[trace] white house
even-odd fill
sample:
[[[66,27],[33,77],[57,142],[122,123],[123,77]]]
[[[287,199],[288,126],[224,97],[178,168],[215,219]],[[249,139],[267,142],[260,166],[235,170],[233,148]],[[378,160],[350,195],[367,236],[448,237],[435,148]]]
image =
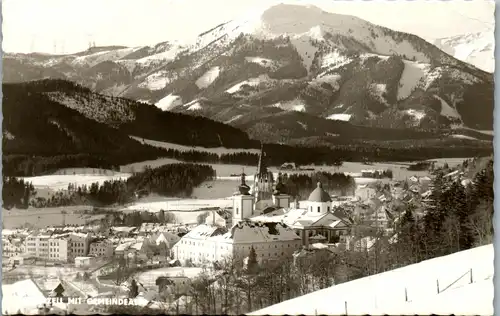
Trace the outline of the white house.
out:
[[[87,267],[91,265],[91,264],[95,258],[93,257],[75,257],[74,259],[75,263],[75,267]]]
[[[31,255],[40,259],[44,259],[49,260],[49,243],[50,235],[46,234],[34,233],[26,237],[26,253]]]
[[[49,259],[51,260],[58,261],[67,262],[70,256],[70,240],[68,234],[63,234],[59,235],[53,234],[49,240]]]
[[[189,260],[195,264],[201,264],[207,262],[221,261],[227,258],[233,258],[241,261],[248,256],[252,246],[257,254],[258,261],[264,261],[276,259],[292,255],[294,251],[301,247],[302,243],[301,238],[291,229],[280,223],[257,223],[247,220],[235,223],[233,227],[229,230],[225,228],[205,225],[200,225],[186,235],[174,246],[173,251],[174,256],[181,261]]]

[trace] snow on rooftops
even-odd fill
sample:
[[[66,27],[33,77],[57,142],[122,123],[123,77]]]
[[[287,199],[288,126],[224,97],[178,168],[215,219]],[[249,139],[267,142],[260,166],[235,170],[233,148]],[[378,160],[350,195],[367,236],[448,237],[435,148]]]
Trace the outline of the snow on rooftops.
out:
[[[450,177],[458,174],[459,172],[459,170],[455,170],[455,171],[449,173],[443,176],[446,178],[446,177]]]
[[[310,244],[309,247],[311,249],[325,249],[329,248],[329,246],[323,243],[312,243],[314,244]]]
[[[226,232],[226,229],[216,226],[203,224],[196,227],[185,235],[184,237],[194,239],[206,239],[215,235],[216,234],[222,234]]]
[[[111,228],[113,231],[122,232],[127,232],[129,233],[135,230],[136,228],[137,227],[129,226],[116,226]]]
[[[83,233],[74,232],[70,233],[70,236],[75,237],[82,238],[86,238],[90,237],[90,234],[88,233]]]
[[[52,234],[51,239],[64,239],[68,238],[70,234],[68,233],[54,233],[56,234]]]
[[[374,314],[378,315],[385,314],[414,315],[437,314],[484,315],[493,315],[493,299],[494,249],[492,244],[428,260],[401,268],[337,285],[293,299],[251,313],[248,315],[270,315],[299,314],[312,315],[317,314],[338,315],[347,313],[351,315]],[[406,294],[409,302],[404,301]],[[437,287],[438,282],[440,291],[438,294]]]
[[[330,213],[322,214],[312,213],[305,209],[280,209],[269,213],[250,218],[249,220],[254,222],[271,223],[282,223],[288,226],[308,226],[312,225],[317,226],[328,226],[332,228],[346,224],[339,216],[339,214],[334,214]]]
[[[2,235],[4,236],[13,235],[19,232],[17,230],[9,229],[2,229]]]
[[[115,249],[115,251],[124,251],[130,248],[130,247],[134,242],[135,241],[130,241],[128,242],[120,243]]]
[[[257,223],[249,221],[243,221],[235,224],[229,233],[224,235],[225,239],[232,239],[234,243],[265,242],[296,240],[301,238],[291,229],[280,223]]]
[[[130,246],[131,249],[140,250],[143,248],[143,244],[145,243],[142,242],[138,242],[133,244]]]

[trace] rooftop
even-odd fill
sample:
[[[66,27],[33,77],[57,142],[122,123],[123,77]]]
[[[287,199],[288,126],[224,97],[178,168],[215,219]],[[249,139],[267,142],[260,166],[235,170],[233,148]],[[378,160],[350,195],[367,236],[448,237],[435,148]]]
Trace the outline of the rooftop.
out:
[[[330,196],[323,188],[321,182],[318,182],[315,190],[313,190],[309,196],[308,201],[313,202],[319,202],[321,203],[326,202],[330,202],[332,201]]]

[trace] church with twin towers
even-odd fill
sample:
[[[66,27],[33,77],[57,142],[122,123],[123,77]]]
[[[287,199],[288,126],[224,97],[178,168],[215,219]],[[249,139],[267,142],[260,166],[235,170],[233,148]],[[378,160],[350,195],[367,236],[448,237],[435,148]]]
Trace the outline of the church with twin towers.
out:
[[[274,178],[273,173],[268,170],[266,162],[266,156],[263,144],[261,144],[261,150],[258,161],[257,170],[254,176],[254,182],[253,186],[252,193],[255,199],[255,203],[254,206],[255,210],[261,210],[273,204],[272,201],[274,185]]]

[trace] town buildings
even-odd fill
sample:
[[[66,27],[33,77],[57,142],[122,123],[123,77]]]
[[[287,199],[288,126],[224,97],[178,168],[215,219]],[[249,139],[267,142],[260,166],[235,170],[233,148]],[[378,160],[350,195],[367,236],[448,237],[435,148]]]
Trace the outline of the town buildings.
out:
[[[90,239],[90,234],[74,233],[43,232],[45,233],[33,233],[27,236],[26,241],[25,251],[27,254],[42,260],[51,261],[59,261],[64,262],[73,261],[75,257],[88,254]]]
[[[321,183],[318,183],[316,189],[312,191],[308,199],[304,204],[305,208],[281,208],[271,212],[254,217],[249,220],[256,222],[280,222],[295,230],[301,237],[303,247],[308,247],[310,243],[311,238],[318,240],[315,236],[321,236],[325,238],[318,238],[328,242],[337,242],[341,235],[345,235],[349,230],[349,222],[337,214],[333,213],[331,196],[323,189]],[[281,191],[275,190],[276,195],[286,195]],[[284,190],[284,187],[279,186],[280,190]]]
[[[266,207],[271,212],[265,213],[254,206],[256,197],[250,193],[250,188],[245,181],[246,177],[244,172],[241,177],[241,182],[233,197],[232,226],[228,227],[209,225],[201,225],[195,228],[183,237],[173,248],[173,256],[182,261],[190,261],[196,264],[207,262],[219,261],[229,257],[238,260],[247,257],[252,247],[255,250],[258,260],[263,261],[276,259],[289,256],[302,247],[308,247],[310,238],[315,241],[320,240],[328,242],[338,240],[340,236],[348,232],[349,226],[346,221],[333,214],[331,198],[319,182],[317,187],[310,195],[306,205],[306,209],[290,209],[290,196],[286,193],[286,189],[281,180],[281,175],[278,176],[278,180],[271,195],[272,207]]]
[[[114,244],[111,240],[104,238],[102,238],[98,239],[92,240],[89,246],[89,251],[88,255],[92,257],[104,257],[108,258],[113,256],[114,252],[115,245]]]
[[[9,237],[11,238],[2,238],[2,255],[6,257],[15,257],[20,255],[24,253],[25,251],[25,246],[24,241],[19,238],[15,238]]]

